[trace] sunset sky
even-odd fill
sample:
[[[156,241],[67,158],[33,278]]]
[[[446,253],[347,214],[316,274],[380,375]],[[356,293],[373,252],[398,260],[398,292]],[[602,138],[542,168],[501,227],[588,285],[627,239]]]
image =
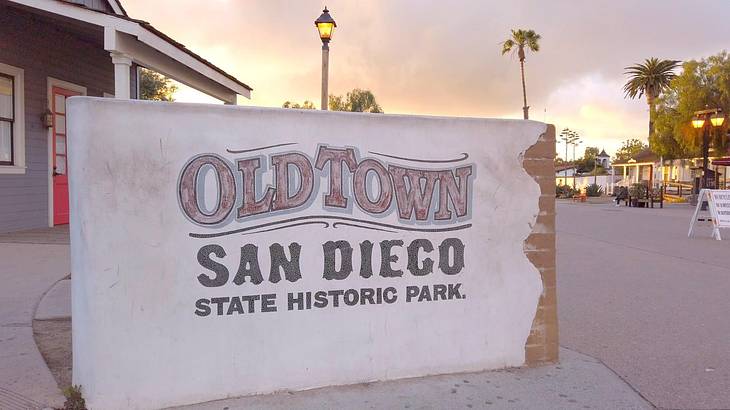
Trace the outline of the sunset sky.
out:
[[[330,94],[343,94],[355,87],[370,89],[386,113],[397,113],[508,118],[521,118],[522,105],[518,58],[500,55],[501,43],[508,37],[510,28],[533,29],[542,35],[541,52],[527,55],[526,77],[531,119],[554,123],[559,131],[566,127],[577,130],[587,144],[578,147],[579,157],[586,145],[604,148],[611,154],[629,137],[646,139],[648,110],[645,100],[625,100],[622,91],[624,66],[652,57],[682,60],[705,57],[727,48],[730,37],[730,4],[726,1],[617,0],[603,1],[419,1],[415,0],[349,1],[326,1],[337,26],[330,50]],[[249,0],[124,0],[129,15],[148,22],[254,88],[251,100],[240,100],[239,104],[280,107],[283,102],[310,100],[319,106],[321,46],[314,23],[324,5],[321,1]],[[211,101],[192,90],[184,88],[178,92],[177,101]],[[564,145],[559,144],[557,150],[564,153]]]

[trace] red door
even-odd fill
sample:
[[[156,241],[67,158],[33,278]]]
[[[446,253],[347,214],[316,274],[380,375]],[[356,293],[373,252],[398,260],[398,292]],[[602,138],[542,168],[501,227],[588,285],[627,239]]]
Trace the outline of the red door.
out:
[[[68,163],[67,158],[66,110],[66,98],[71,96],[80,95],[80,93],[55,86],[52,87],[51,104],[51,110],[53,114],[53,184],[53,219],[54,225],[69,224],[69,201],[67,167]]]

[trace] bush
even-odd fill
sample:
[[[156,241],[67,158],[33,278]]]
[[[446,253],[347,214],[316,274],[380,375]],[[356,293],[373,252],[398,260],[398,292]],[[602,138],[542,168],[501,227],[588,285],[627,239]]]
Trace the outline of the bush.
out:
[[[586,187],[586,195],[589,197],[599,197],[603,194],[603,190],[602,186],[595,184],[591,184]]]
[[[643,183],[635,183],[630,186],[629,191],[629,195],[633,198],[639,199],[643,199],[648,197],[648,186]]]
[[[567,185],[556,185],[556,198],[572,198],[575,194],[579,192],[579,191],[572,188],[571,186]]]
[[[63,393],[66,398],[63,409],[61,410],[87,410],[85,400],[82,396],[81,390],[81,386],[75,385],[67,387],[63,392]]]

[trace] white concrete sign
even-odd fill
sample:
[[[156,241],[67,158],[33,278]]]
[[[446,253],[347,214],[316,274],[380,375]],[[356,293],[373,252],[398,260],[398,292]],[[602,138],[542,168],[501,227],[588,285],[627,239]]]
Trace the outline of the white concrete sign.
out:
[[[205,401],[232,396],[522,365],[525,360],[525,346],[542,289],[540,273],[524,254],[524,242],[535,224],[541,187],[522,168],[522,155],[546,130],[546,124],[528,121],[400,116],[123,101],[74,97],[69,101],[74,384],[80,384],[91,408],[153,408]]]

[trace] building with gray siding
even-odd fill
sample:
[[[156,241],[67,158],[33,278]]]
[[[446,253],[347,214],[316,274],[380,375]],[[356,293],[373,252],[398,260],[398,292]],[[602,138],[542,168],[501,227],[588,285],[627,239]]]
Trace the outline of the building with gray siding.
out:
[[[230,104],[235,104],[237,96],[250,97],[251,88],[157,30],[148,23],[130,18],[117,0],[36,1],[26,0],[0,0],[0,232],[5,232],[45,227],[68,223],[67,163],[66,144],[74,135],[66,135],[65,99],[77,95],[116,98],[137,98],[137,71],[139,67],[146,67],[179,81]]]

